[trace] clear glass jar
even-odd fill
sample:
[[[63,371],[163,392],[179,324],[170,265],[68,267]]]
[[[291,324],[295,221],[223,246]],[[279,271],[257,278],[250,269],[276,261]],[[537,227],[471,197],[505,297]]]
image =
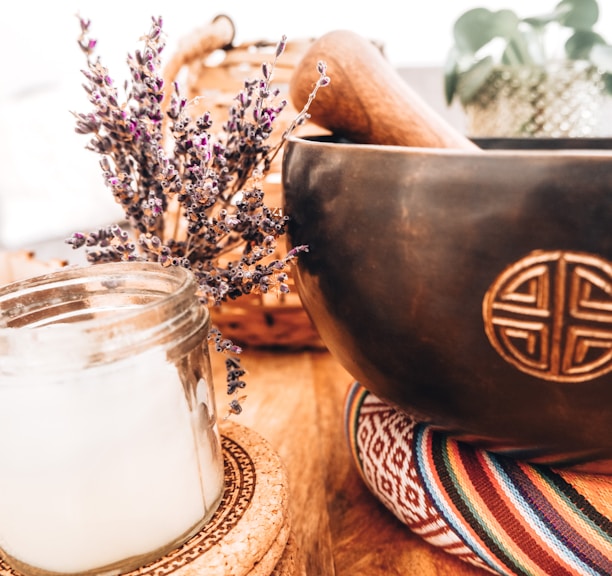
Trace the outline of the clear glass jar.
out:
[[[200,530],[217,508],[224,490],[223,459],[218,428],[207,339],[210,321],[207,309],[198,301],[194,276],[183,268],[165,268],[153,263],[117,263],[71,268],[0,288],[0,553],[4,562],[24,574],[118,574],[135,569],[166,554]]]

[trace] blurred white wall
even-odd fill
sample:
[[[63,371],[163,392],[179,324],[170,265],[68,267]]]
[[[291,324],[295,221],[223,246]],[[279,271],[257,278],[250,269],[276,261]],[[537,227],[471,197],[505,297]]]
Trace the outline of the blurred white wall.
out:
[[[56,0],[47,2],[24,0],[12,3],[10,11],[0,21],[0,246],[19,246],[115,219],[120,213],[101,183],[97,156],[84,149],[85,138],[75,134],[71,110],[86,111],[88,107],[81,85],[80,72],[85,62],[76,44],[79,31],[76,13],[92,20],[92,35],[98,39],[98,52],[117,81],[126,76],[125,55],[138,47],[140,36],[148,30],[151,16],[163,15],[168,41],[167,52],[173,51],[181,37],[209,21],[219,13],[229,14],[237,26],[237,42],[259,39],[275,40],[285,34],[291,39],[317,36],[338,28],[351,29],[382,44],[389,59],[396,67],[405,69],[404,77],[418,90],[423,91],[432,104],[454,121],[461,120],[458,110],[447,110],[443,102],[441,70],[451,39],[452,24],[460,13],[473,6],[485,6],[494,9],[512,7],[522,16],[550,10],[557,0],[429,0],[425,2],[388,0],[340,2],[313,0],[306,2],[255,2],[251,0],[228,0],[224,2],[151,0],[144,2],[125,0]],[[612,6],[610,0],[603,0],[599,31],[612,42]],[[427,74],[419,77],[419,68]]]

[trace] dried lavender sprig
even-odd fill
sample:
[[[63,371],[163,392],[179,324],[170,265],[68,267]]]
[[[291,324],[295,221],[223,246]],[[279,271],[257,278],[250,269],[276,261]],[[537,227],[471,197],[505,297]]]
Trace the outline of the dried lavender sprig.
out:
[[[317,71],[319,76],[303,107],[284,132],[277,147],[270,154],[270,162],[275,158],[284,145],[288,137],[300,126],[304,125],[310,118],[309,110],[319,90],[320,89],[327,86],[331,83],[331,79],[327,75],[327,64],[323,61],[317,61]]]
[[[122,207],[131,226],[142,232],[163,233],[163,214],[167,201],[166,185],[174,184],[174,169],[161,144],[163,139],[161,122],[162,118],[161,101],[163,97],[163,80],[157,72],[161,66],[161,57],[165,44],[161,28],[163,20],[154,18],[149,34],[144,37],[144,47],[128,57],[131,84],[126,84],[126,101],[120,104],[120,96],[108,71],[94,55],[94,49],[98,43],[88,38],[90,22],[80,18],[81,28],[79,45],[86,55],[88,67],[83,73],[87,81],[83,86],[96,112],[85,114],[75,114],[78,133],[94,135],[88,144],[88,148],[102,155],[101,166],[106,183],[111,189],[116,200]]]
[[[79,45],[87,57],[84,88],[95,111],[75,114],[77,133],[91,135],[88,148],[101,155],[100,163],[105,181],[124,211],[130,230],[135,233],[136,239],[116,225],[85,234],[78,232],[66,241],[75,248],[85,247],[89,261],[150,260],[165,266],[180,266],[191,269],[197,278],[202,302],[212,306],[255,292],[288,291],[286,270],[290,262],[307,247],[297,247],[281,258],[275,257],[277,239],[286,232],[287,219],[279,210],[266,207],[262,184],[263,178],[288,135],[308,118],[308,109],[318,89],[329,83],[323,63],[318,64],[320,77],[307,104],[274,147],[267,144],[277,120],[287,103],[271,85],[275,66],[286,46],[286,36],[278,43],[273,62],[262,64],[260,79],[247,80],[228,111],[228,118],[219,134],[212,131],[213,123],[209,111],[191,119],[192,103],[181,97],[178,85],[166,87],[161,74],[161,57],[165,44],[161,19],[152,18],[152,27],[144,39],[144,47],[128,57],[130,80],[126,83],[123,103],[107,70],[93,54],[98,42],[89,38],[90,22],[82,19]],[[241,350],[217,331],[211,330],[210,337],[217,351],[239,354]],[[230,413],[238,413],[242,408],[237,393],[242,381],[232,379]],[[170,121],[171,146],[164,142],[165,118]],[[170,106],[165,111],[161,108],[167,88],[171,89]],[[240,369],[232,368],[234,378]]]
[[[175,100],[181,103],[167,113],[175,120],[175,158],[188,150],[191,157],[184,158],[180,166],[164,157],[164,150],[160,147],[153,149],[153,161],[150,154],[144,154],[144,164],[150,170],[160,158],[164,161],[160,170],[166,194],[155,194],[145,198],[135,193],[129,175],[124,171],[118,174],[112,170],[108,157],[101,160],[103,171],[119,202],[123,205],[131,225],[153,239],[164,236],[159,223],[166,207],[167,196],[186,190],[179,198],[184,214],[190,222],[187,228],[187,238],[181,241],[172,240],[165,248],[158,245],[148,255],[164,264],[175,263],[182,265],[217,258],[233,249],[236,244],[246,243],[247,263],[253,264],[271,252],[274,246],[269,241],[284,233],[283,218],[274,218],[261,201],[238,203],[240,210],[234,215],[220,213],[225,219],[207,218],[206,212],[219,198],[225,206],[232,199],[237,187],[231,189],[229,195],[225,193],[231,180],[228,160],[237,157],[242,163],[242,172],[236,182],[248,172],[244,165],[250,168],[260,162],[269,149],[261,143],[270,135],[265,131],[257,133],[258,124],[254,126],[259,148],[255,147],[257,159],[250,161],[244,149],[244,138],[229,140],[242,142],[239,154],[216,142],[214,165],[221,170],[202,169],[196,164],[202,160],[202,149],[206,160],[210,158],[209,133],[196,134],[189,126],[189,119],[184,117],[185,100]],[[150,35],[159,45],[154,44],[147,59],[137,52],[136,62],[149,62],[148,72],[154,71],[159,62],[153,58],[161,52],[160,20],[154,20],[154,27]],[[92,114],[79,116],[79,131],[84,132],[84,122],[92,132],[100,125],[92,120]],[[197,126],[206,129],[211,126],[210,118],[205,115],[198,119]],[[271,244],[267,251],[254,250],[252,245],[264,240]],[[243,191],[244,197],[263,196],[255,185],[252,189]],[[97,84],[110,84],[105,68],[98,76]],[[162,95],[157,93],[148,96],[148,102],[158,103]],[[163,82],[153,76],[150,83],[158,91]],[[159,108],[154,108],[153,118],[155,127],[159,127]],[[95,43],[80,41],[81,45],[87,47],[88,58]],[[144,77],[131,64],[132,76],[138,80]],[[277,58],[282,53],[286,40],[284,36],[276,52]],[[98,132],[97,144],[108,143],[111,137],[102,138]],[[272,76],[273,67],[264,73],[266,83]],[[161,139],[156,135],[145,139],[145,144]],[[152,248],[151,241],[141,242],[139,247]],[[245,87],[252,90],[255,82],[246,82]],[[261,110],[263,98],[259,98],[256,110]],[[213,302],[218,303],[218,293],[213,291]],[[104,153],[106,149],[101,145],[97,151]],[[324,85],[326,81],[323,77],[318,84]],[[243,97],[244,104],[252,99]],[[117,166],[121,159],[113,158]],[[110,102],[116,106],[116,97]],[[256,169],[252,168],[251,175],[255,175]],[[190,181],[183,187],[185,178]],[[261,208],[262,214],[254,213]],[[234,116],[239,115],[234,108]],[[181,180],[180,167],[183,171]]]

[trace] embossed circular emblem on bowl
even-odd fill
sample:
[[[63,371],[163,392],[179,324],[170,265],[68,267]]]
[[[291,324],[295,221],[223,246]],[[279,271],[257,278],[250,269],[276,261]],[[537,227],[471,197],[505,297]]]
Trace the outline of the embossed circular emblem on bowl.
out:
[[[612,264],[608,261],[591,254],[560,251],[536,251],[505,269],[488,290],[483,301],[483,315],[485,331],[492,345],[504,359],[522,371],[545,380],[564,382],[583,382],[612,371]]]

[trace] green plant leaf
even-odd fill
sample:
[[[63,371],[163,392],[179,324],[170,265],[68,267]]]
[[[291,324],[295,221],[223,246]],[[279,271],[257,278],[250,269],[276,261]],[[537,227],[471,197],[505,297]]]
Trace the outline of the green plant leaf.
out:
[[[590,55],[590,59],[593,63],[596,66],[603,72],[607,74],[612,74],[612,46],[605,44],[596,44],[592,49]]]
[[[488,43],[493,37],[490,24],[492,15],[490,10],[483,8],[475,8],[464,13],[456,20],[453,30],[455,45],[461,54],[474,54],[482,47]]]
[[[578,30],[591,30],[599,18],[599,8],[597,0],[561,0],[557,6],[557,10],[569,7],[569,9],[559,21],[563,25]]]
[[[494,37],[504,38],[508,39],[516,35],[518,31],[520,20],[514,11],[507,9],[502,9],[492,14],[492,22],[491,24]]]
[[[599,19],[599,9],[597,0],[561,0],[552,12],[545,13],[537,16],[526,18],[523,21],[536,28],[542,28],[551,23],[556,22],[563,26],[579,30],[591,30],[594,25]]]
[[[566,15],[570,10],[569,6],[561,9],[556,9],[555,11],[546,13],[531,17],[524,18],[523,21],[524,22],[535,28],[543,28],[549,24],[553,22],[559,23]]]
[[[457,93],[463,105],[469,104],[482,87],[487,81],[495,66],[494,60],[491,56],[487,56],[473,65],[470,69],[460,74],[457,86]]]
[[[448,54],[444,70],[444,89],[446,102],[449,107],[452,103],[456,92],[459,74],[459,65],[457,51],[453,48]]]
[[[592,31],[582,30],[578,30],[565,42],[565,51],[568,58],[572,60],[587,60],[591,57],[591,53],[594,46],[606,43],[602,36]]]
[[[510,39],[509,39],[506,47],[502,55],[501,61],[503,64],[513,66],[530,64],[533,63],[533,59],[530,53],[527,39],[522,35],[517,34]]]
[[[497,37],[508,38],[515,34],[518,28],[519,20],[515,13],[510,10],[502,10],[493,12],[485,8],[476,8],[466,12],[456,20],[453,30],[455,45],[461,55],[472,55]]]
[[[606,73],[602,75],[602,77],[604,84],[605,91],[610,95],[612,95],[612,74]]]

